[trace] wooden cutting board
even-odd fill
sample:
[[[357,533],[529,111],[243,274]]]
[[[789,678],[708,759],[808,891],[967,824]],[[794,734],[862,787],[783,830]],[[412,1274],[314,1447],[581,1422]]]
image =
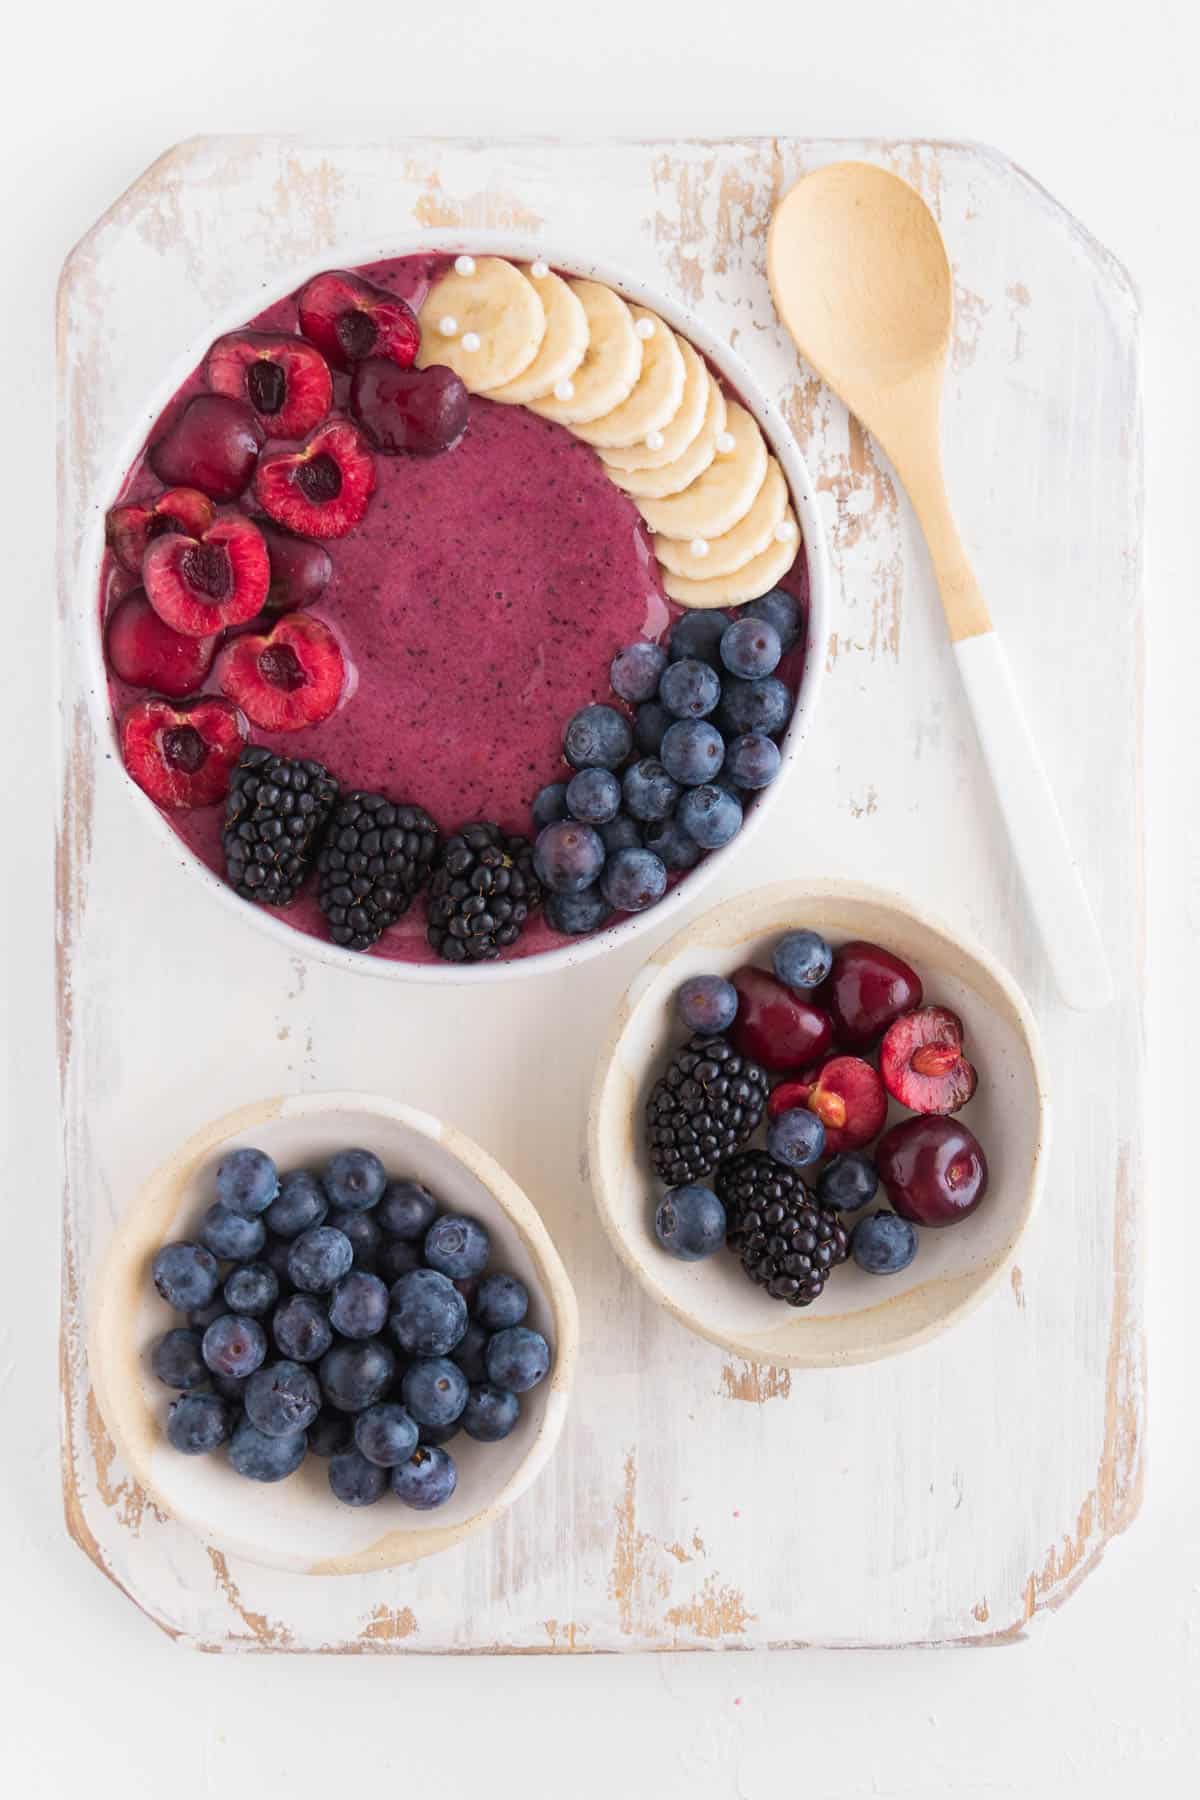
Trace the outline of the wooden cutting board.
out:
[[[382,1651],[582,1651],[998,1641],[1068,1596],[1138,1510],[1143,1462],[1140,350],[1138,298],[1121,267],[1021,171],[977,145],[774,140],[626,144],[345,143],[248,137],[193,140],[163,157],[100,221],[68,259],[59,296],[62,783],[58,874],[59,1022],[65,1162],[62,1347],[64,1496],[68,1528],[87,1556],[168,1633],[207,1649]],[[704,900],[788,874],[883,880],[983,940],[1014,969],[1043,1023],[1056,1114],[1046,1198],[1007,1288],[941,1341],[884,1365],[810,1375],[732,1362],[655,1311],[608,1250],[590,1203],[582,1142],[593,1057],[616,999],[654,940],[566,973],[482,990],[411,988],[347,977],[278,946],[196,890],[185,866],[137,817],[90,715],[80,634],[94,600],[78,574],[84,535],[115,486],[114,456],[181,355],[233,301],[328,265],[404,249],[416,232],[484,230],[502,247],[539,241],[626,269],[723,331],[785,409],[823,497],[835,581],[822,708],[774,821]],[[180,1137],[233,1104],[284,1088],[383,1088],[452,1121],[486,1144],[538,1203],[567,1261],[582,1303],[584,1352],[568,1427],[556,1461],[496,1529],[422,1565],[372,1577],[309,1580],[232,1562],[159,1514],[120,1464],[92,1399],[85,1349],[89,1278],[123,1204]],[[791,350],[771,311],[762,258],[771,205],[805,169],[845,156],[876,159],[914,181],[938,215],[956,271],[957,325],[944,429],[952,500],[1013,662],[1106,938],[1119,992],[1111,1014],[1073,1017],[1055,1002],[976,751],[919,535],[885,460]]]

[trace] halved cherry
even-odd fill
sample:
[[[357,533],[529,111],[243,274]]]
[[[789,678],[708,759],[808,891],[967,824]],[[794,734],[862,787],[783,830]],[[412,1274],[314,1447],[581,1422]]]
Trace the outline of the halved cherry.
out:
[[[332,404],[332,377],[321,351],[295,335],[271,332],[249,331],[225,335],[211,347],[206,365],[207,382],[215,392],[247,401],[269,436],[284,439],[301,439],[325,418]]]
[[[188,636],[203,637],[254,618],[262,609],[269,589],[270,567],[267,546],[256,524],[240,513],[219,515],[207,531],[197,537],[176,534],[153,541],[147,549],[142,570],[147,597],[162,620],[173,629]]]
[[[300,329],[336,368],[345,370],[369,356],[385,357],[404,367],[412,366],[420,345],[420,329],[412,309],[402,299],[350,272],[334,269],[315,276],[300,293],[298,303]]]
[[[901,1104],[920,1114],[954,1114],[970,1100],[977,1086],[977,1072],[963,1053],[963,1027],[961,1019],[947,1008],[929,1006],[903,1014],[886,1031],[880,1047],[880,1072],[889,1093]]]
[[[214,697],[207,697],[176,707],[157,697],[138,702],[125,713],[121,723],[122,754],[129,774],[158,805],[174,809],[203,807],[223,800],[228,790],[231,773],[248,735],[246,720],[228,700]]]
[[[351,422],[336,419],[319,427],[298,450],[267,450],[259,460],[254,487],[260,505],[275,522],[300,535],[321,539],[341,538],[364,518],[375,483],[375,464],[364,438]]]
[[[165,433],[150,445],[147,457],[156,476],[168,486],[180,485],[197,488],[217,503],[235,500],[249,483],[265,436],[253,410],[245,401],[221,394],[203,393],[193,397]]]
[[[310,614],[292,613],[282,618],[268,635],[244,635],[228,643],[218,664],[218,679],[223,692],[239,706],[255,727],[276,732],[299,730],[327,719],[337,706],[345,684],[345,659],[334,635],[327,626]]]
[[[270,565],[270,584],[264,610],[270,614],[280,614],[310,605],[319,599],[334,572],[332,558],[323,545],[297,536],[261,516],[255,519],[267,545]]]
[[[217,638],[182,635],[164,623],[141,590],[136,590],[120,602],[110,617],[106,632],[106,648],[109,665],[122,682],[179,699],[200,689],[213,663]]]
[[[836,1056],[827,1060],[815,1073],[810,1071],[805,1078],[782,1083],[772,1091],[767,1108],[772,1119],[783,1111],[802,1106],[813,1112],[826,1127],[825,1151],[828,1156],[859,1149],[870,1143],[885,1126],[888,1103],[884,1085],[873,1065],[858,1057]]]
[[[213,502],[197,489],[184,487],[167,488],[150,502],[122,504],[110,510],[106,519],[106,540],[119,564],[131,574],[140,574],[147,543],[160,536],[176,532],[199,537],[211,524],[214,514]]]

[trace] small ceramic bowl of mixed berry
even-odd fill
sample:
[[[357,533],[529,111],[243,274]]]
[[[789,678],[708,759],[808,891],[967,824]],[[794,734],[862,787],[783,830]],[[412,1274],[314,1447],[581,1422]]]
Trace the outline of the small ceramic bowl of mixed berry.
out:
[[[273,1566],[310,1573],[350,1573],[401,1564],[449,1546],[498,1517],[549,1460],[565,1417],[578,1337],[575,1295],[534,1205],[484,1152],[447,1125],[382,1097],[332,1094],[278,1098],[240,1109],[202,1130],[153,1176],[122,1218],[93,1294],[89,1354],[100,1410],[123,1457],[159,1506],[223,1548]]]
[[[661,949],[630,990],[601,1058],[589,1122],[590,1169],[602,1218],[619,1253],[653,1297],[693,1330],[751,1360],[820,1367],[873,1360],[919,1344],[963,1315],[1003,1276],[1036,1204],[1044,1172],[1047,1128],[1046,1083],[1036,1024],[1012,978],[989,956],[884,892],[817,882],[764,888],[714,909]]]

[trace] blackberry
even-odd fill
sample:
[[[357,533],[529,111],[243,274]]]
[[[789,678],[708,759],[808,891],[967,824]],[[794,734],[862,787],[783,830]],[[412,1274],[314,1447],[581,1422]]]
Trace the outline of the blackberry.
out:
[[[807,1306],[818,1298],[832,1269],[847,1259],[849,1236],[837,1214],[817,1203],[799,1176],[763,1152],[751,1150],[732,1157],[719,1166],[714,1185],[727,1214],[727,1245],[740,1259],[747,1276],[773,1297],[796,1307]]]
[[[259,745],[243,749],[233,773],[226,804],[222,842],[228,881],[241,897],[266,905],[289,906],[311,868],[338,794],[338,784],[321,763],[280,756]]]
[[[677,1052],[651,1092],[646,1111],[648,1149],[655,1171],[672,1188],[702,1180],[716,1168],[719,1162],[747,1140],[761,1121],[768,1093],[767,1075],[759,1065],[737,1053],[724,1036],[696,1035]]]
[[[358,951],[368,950],[407,910],[430,876],[439,843],[438,827],[422,807],[393,803],[385,795],[356,791],[342,797],[333,814],[319,858],[319,903],[329,922],[330,937],[337,944]]]
[[[457,963],[491,960],[518,939],[530,912],[541,903],[541,887],[533,868],[533,851],[526,838],[506,836],[495,822],[478,822],[467,825],[447,841],[428,896],[428,942],[443,959]]]

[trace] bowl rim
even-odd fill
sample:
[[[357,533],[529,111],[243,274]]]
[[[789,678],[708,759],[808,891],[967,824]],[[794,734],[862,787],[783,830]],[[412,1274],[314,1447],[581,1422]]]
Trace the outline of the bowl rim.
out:
[[[579,1352],[580,1331],[578,1302],[564,1263],[536,1206],[503,1167],[469,1135],[427,1113],[378,1094],[347,1089],[275,1095],[237,1107],[197,1129],[149,1175],[121,1216],[90,1287],[87,1350],[90,1380],[105,1427],[139,1484],[162,1511],[212,1545],[263,1566],[306,1575],[355,1574],[397,1567],[449,1548],[494,1522],[524,1491],[551,1459],[564,1425]],[[139,1378],[129,1365],[137,1360],[133,1312],[120,1309],[125,1279],[133,1263],[143,1263],[152,1241],[145,1225],[173,1195],[176,1208],[198,1168],[223,1143],[276,1119],[294,1119],[339,1112],[363,1113],[396,1122],[446,1151],[488,1189],[532,1260],[553,1325],[554,1359],[541,1416],[527,1452],[504,1484],[480,1509],[454,1525],[416,1524],[385,1531],[361,1549],[301,1566],[290,1557],[271,1558],[256,1542],[238,1542],[225,1533],[214,1534],[206,1521],[164,1494],[141,1447],[145,1433],[132,1425],[144,1406]]]
[[[798,1368],[828,1369],[883,1361],[927,1343],[971,1313],[993,1291],[1010,1268],[1020,1242],[1037,1209],[1044,1186],[1051,1120],[1047,1067],[1039,1027],[1026,998],[1008,969],[979,943],[895,891],[865,882],[814,879],[776,882],[745,891],[700,914],[655,951],[638,972],[620,1001],[596,1064],[588,1110],[588,1163],[593,1196],[604,1230],[620,1258],[649,1296],[687,1329],[750,1362]],[[601,1173],[609,1160],[601,1149],[599,1125],[608,1085],[618,1068],[617,1048],[632,1018],[660,987],[661,979],[684,948],[704,941],[750,909],[764,911],[781,903],[832,902],[840,901],[878,906],[898,913],[939,937],[993,981],[1011,1008],[1032,1069],[1037,1105],[1032,1165],[1018,1214],[1005,1243],[989,1269],[954,1304],[886,1344],[861,1346],[856,1349],[763,1347],[761,1343],[715,1327],[673,1298],[655,1279],[651,1267],[634,1252],[609,1203],[608,1184]]]
[[[555,268],[607,283],[628,298],[659,313],[672,328],[687,336],[717,368],[757,421],[785,473],[808,564],[807,652],[792,717],[782,742],[782,765],[775,782],[758,797],[736,839],[709,854],[654,906],[595,933],[528,956],[475,965],[410,963],[351,951],[297,929],[243,899],[184,846],[184,867],[236,917],[273,938],[284,949],[346,972],[391,981],[431,985],[498,983],[578,966],[681,914],[758,829],[795,766],[823,686],[832,588],[826,536],[812,475],[780,406],[730,344],[661,289],[606,260],[576,254],[564,245],[515,231],[428,229],[401,234],[387,244],[333,244],[323,259],[305,257],[291,267],[286,279],[243,291],[172,364],[107,459],[75,575],[79,601],[73,612],[94,728],[118,766],[119,781],[163,847],[178,860],[181,844],[161,811],[127,774],[121,754],[118,725],[110,704],[98,594],[105,543],[104,519],[147,435],[146,419],[154,420],[215,339],[291,293],[324,268],[362,266],[380,260],[427,253],[504,255],[516,262],[546,258]]]

